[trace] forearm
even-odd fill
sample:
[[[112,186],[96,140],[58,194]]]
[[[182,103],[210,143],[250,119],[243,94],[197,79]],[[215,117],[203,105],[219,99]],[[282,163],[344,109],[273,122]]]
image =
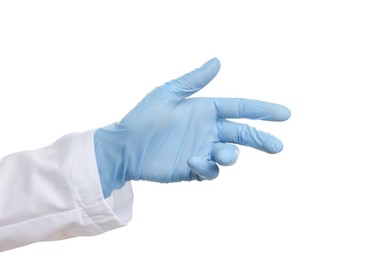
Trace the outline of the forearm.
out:
[[[125,225],[131,217],[132,193],[130,183],[121,192],[125,192],[127,196],[120,196],[121,209],[112,208],[107,201],[103,198],[95,159],[93,139],[93,131],[83,133],[67,135],[49,146],[36,150],[16,153],[3,158],[0,163],[0,251],[2,251],[40,241],[65,239],[70,237],[96,235],[114,228]],[[119,210],[122,214],[116,214],[115,210]]]

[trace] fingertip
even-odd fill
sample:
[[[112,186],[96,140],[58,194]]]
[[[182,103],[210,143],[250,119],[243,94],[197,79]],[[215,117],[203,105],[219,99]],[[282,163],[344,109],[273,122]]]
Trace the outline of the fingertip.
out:
[[[217,58],[213,58],[205,63],[201,66],[194,70],[176,79],[170,81],[164,84],[161,88],[165,89],[168,94],[168,100],[174,102],[179,102],[195,93],[207,85],[211,81],[213,80],[218,73],[220,68],[220,63]]]
[[[219,174],[219,169],[215,162],[214,162],[197,157],[193,156],[193,157],[189,158],[187,162],[188,165],[192,171],[193,172],[200,177],[201,180],[211,180],[216,178]]]
[[[206,84],[210,81],[216,76],[219,71],[221,66],[220,62],[218,58],[214,57],[202,65],[199,69],[199,70],[203,72],[206,77],[205,78],[208,82],[204,84]]]
[[[283,149],[283,143],[279,140],[275,138],[275,139],[265,145],[266,151],[267,152],[271,154],[275,154],[281,152]]]
[[[238,159],[239,155],[239,148],[234,145],[229,145],[225,144],[224,147],[223,147],[215,152],[214,153],[214,159],[217,164],[224,166],[231,166],[231,165],[235,164]]]
[[[214,67],[218,68],[219,70],[221,66],[221,64],[218,58],[216,57],[215,57],[211,59],[205,64],[210,63],[212,63]]]
[[[281,117],[282,121],[284,121],[288,120],[291,116],[291,110],[288,108],[284,106],[283,112]]]
[[[291,116],[291,112],[290,109],[285,106],[277,104],[274,104],[274,107],[270,111],[271,117],[266,120],[275,121],[284,121],[288,120]]]

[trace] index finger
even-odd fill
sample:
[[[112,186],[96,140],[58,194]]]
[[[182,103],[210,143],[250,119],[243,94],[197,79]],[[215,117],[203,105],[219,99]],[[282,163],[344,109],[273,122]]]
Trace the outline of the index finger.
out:
[[[271,121],[283,121],[288,120],[291,114],[290,110],[286,107],[282,105],[277,104],[263,101],[248,99],[238,98],[214,98],[213,101],[217,114],[218,118],[238,118],[257,119]]]

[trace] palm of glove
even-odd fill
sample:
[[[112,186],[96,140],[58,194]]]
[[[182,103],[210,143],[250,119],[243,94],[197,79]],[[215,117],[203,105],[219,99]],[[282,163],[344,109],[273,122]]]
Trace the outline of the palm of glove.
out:
[[[213,103],[212,99],[194,98],[188,99],[176,104],[166,104],[162,103],[159,94],[154,93],[155,97],[149,98],[141,103],[126,116],[125,120],[120,123],[127,129],[129,139],[126,143],[125,156],[130,159],[127,173],[132,180],[146,180],[160,182],[174,182],[186,180],[198,179],[200,176],[193,171],[197,169],[190,169],[188,163],[194,160],[204,163],[205,173],[209,173],[214,170],[213,175],[217,174],[215,164],[210,162],[211,151],[214,144],[219,142],[218,131],[218,118],[213,107]],[[135,126],[134,130],[131,126]]]
[[[99,173],[105,196],[109,195],[113,189],[123,186],[127,180],[144,180],[160,182],[172,182],[194,180],[212,179],[218,176],[219,169],[217,165],[232,165],[238,159],[238,149],[234,144],[246,145],[270,153],[276,153],[282,150],[282,143],[272,135],[259,131],[252,127],[227,120],[227,118],[243,118],[282,121],[288,119],[291,112],[283,106],[255,100],[232,98],[228,99],[220,98],[187,98],[209,83],[216,75],[220,66],[218,59],[212,59],[200,68],[196,70],[153,90],[132,110],[118,123],[99,129],[95,133],[95,147]]]

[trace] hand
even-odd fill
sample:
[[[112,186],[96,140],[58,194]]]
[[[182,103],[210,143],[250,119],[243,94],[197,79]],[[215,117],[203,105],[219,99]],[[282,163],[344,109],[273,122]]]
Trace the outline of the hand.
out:
[[[215,57],[196,70],[156,88],[150,93],[132,110],[119,122],[97,130],[95,134],[95,150],[104,196],[109,197],[113,189],[121,188],[127,180],[144,180],[167,183],[171,182],[212,179],[218,177],[219,169],[217,164],[225,166],[234,164],[238,157],[238,149],[234,144],[249,146],[270,153],[276,153],[282,151],[283,145],[278,139],[267,133],[259,131],[252,127],[227,120],[225,118],[239,118],[258,119],[272,121],[284,121],[290,117],[290,112],[286,107],[271,103],[247,99],[231,98],[187,98],[205,86],[215,77],[221,65]]]

